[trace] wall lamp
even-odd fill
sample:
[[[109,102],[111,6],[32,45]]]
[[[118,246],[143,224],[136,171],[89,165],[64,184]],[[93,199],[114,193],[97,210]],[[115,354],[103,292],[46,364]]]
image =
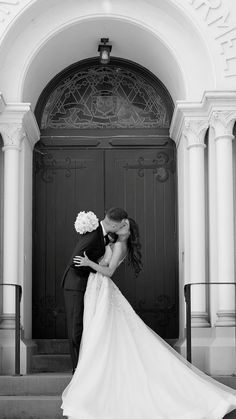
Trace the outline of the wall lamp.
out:
[[[109,42],[109,38],[101,38],[101,42],[98,47],[98,52],[100,52],[100,63],[103,64],[108,64],[110,60],[110,53],[112,49],[112,45],[106,44]]]

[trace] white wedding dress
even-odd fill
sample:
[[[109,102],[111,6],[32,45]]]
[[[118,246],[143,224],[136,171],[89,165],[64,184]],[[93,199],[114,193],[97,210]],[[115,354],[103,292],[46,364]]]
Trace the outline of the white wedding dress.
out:
[[[221,419],[229,412],[236,409],[236,392],[220,384],[189,364],[173,349],[146,325],[135,312],[110,278],[97,273],[90,274],[85,295],[84,318],[84,328],[78,365],[71,381],[64,391],[62,397],[62,404],[63,414],[71,419]],[[108,260],[112,253],[110,246],[108,246],[104,257]]]

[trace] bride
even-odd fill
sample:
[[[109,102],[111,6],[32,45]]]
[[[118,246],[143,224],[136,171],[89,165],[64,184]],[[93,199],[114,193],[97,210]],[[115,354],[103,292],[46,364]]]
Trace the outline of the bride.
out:
[[[74,261],[77,266],[88,266],[97,272],[90,274],[85,295],[84,320],[84,327],[78,365],[71,381],[62,394],[62,402],[63,415],[73,419],[221,419],[229,412],[236,409],[236,392],[212,379],[191,365],[164,341],[142,321],[110,278],[126,256],[137,275],[141,268],[141,260],[138,227],[135,221],[129,217],[125,226],[117,232],[118,240],[113,244],[108,245],[103,259],[97,264],[88,259],[85,253],[84,257],[77,256]]]

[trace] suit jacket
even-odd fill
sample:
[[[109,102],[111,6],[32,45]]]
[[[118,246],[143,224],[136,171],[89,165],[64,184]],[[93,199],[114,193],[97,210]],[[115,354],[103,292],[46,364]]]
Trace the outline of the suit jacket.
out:
[[[61,284],[64,289],[75,290],[80,290],[84,291],[86,289],[88,276],[89,276],[90,272],[95,272],[89,267],[75,267],[72,259],[76,256],[84,256],[84,251],[85,251],[89,259],[95,262],[97,262],[99,258],[103,256],[105,252],[105,248],[103,232],[100,222],[97,229],[91,232],[79,235],[78,241],[73,252],[62,278]]]

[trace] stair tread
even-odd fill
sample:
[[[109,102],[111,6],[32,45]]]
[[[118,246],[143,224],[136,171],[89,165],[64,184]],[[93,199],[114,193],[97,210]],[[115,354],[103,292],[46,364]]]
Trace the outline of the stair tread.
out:
[[[37,348],[37,353],[40,354],[69,354],[69,344],[68,339],[34,339],[34,343],[36,344]]]
[[[39,360],[49,360],[53,361],[66,360],[70,360],[70,356],[66,354],[34,354],[32,357],[33,362]]]
[[[30,373],[29,375],[13,376],[9,376],[3,375],[5,376],[0,376],[0,382],[2,381],[4,382],[9,381],[20,382],[31,381],[35,379],[38,381],[41,379],[53,380],[64,379],[72,375],[70,371],[63,372],[65,371],[62,372],[40,372]]]
[[[41,399],[50,400],[59,400],[61,399],[61,395],[11,395],[0,395],[0,400],[13,400],[11,399],[18,400],[37,400]]]
[[[70,372],[72,369],[71,358],[69,354],[59,354],[61,353],[53,354],[47,354],[37,353],[32,356],[31,371],[32,373],[49,372]]]
[[[43,395],[60,395],[69,383],[72,377],[71,372],[55,373],[47,373],[39,373],[26,375],[18,377],[10,376],[0,376],[0,396],[12,396]]]

